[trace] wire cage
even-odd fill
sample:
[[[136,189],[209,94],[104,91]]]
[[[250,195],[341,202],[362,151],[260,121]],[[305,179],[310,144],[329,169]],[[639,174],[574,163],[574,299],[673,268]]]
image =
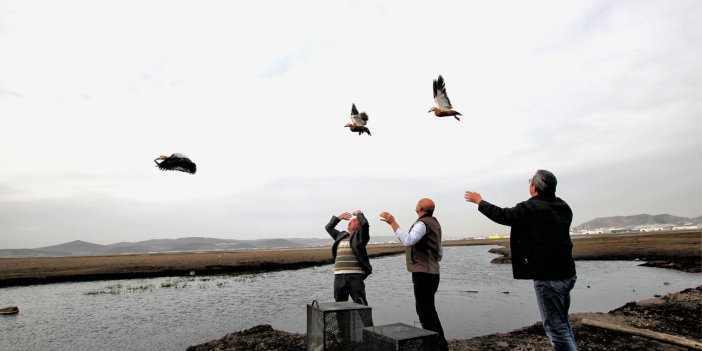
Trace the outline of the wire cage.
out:
[[[371,307],[352,302],[340,302],[318,303],[316,300],[307,305],[307,331],[306,342],[308,351],[332,351],[365,350],[362,346],[363,340],[363,328],[373,326]]]
[[[387,325],[367,327],[363,329],[364,351],[431,351],[438,350],[439,343],[438,340],[438,333],[401,323],[396,323]]]

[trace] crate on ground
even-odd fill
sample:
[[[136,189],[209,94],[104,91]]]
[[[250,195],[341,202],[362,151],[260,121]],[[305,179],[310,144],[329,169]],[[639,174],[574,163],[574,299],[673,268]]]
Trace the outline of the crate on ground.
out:
[[[362,347],[363,337],[363,328],[368,327],[373,325],[371,307],[352,302],[337,302],[319,303],[313,300],[312,304],[307,304],[307,331],[306,342],[308,351],[327,351],[366,350]]]
[[[433,351],[438,349],[439,342],[438,339],[438,333],[420,328],[401,323],[395,323],[386,325],[367,327],[363,329],[364,346],[364,350],[371,351]]]

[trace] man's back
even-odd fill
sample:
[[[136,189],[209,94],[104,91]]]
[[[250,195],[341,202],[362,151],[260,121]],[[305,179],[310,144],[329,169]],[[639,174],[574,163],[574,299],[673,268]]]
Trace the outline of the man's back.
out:
[[[570,238],[569,230],[572,219],[572,212],[567,203],[558,197],[537,195],[511,208],[500,208],[483,200],[479,205],[479,210],[488,217],[499,223],[511,226],[510,242],[514,279],[565,279],[575,275],[575,266],[572,256],[572,242]]]

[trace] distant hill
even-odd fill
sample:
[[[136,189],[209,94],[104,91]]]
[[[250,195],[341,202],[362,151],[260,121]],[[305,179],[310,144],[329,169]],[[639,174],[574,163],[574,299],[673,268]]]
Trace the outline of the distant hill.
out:
[[[78,240],[61,244],[31,249],[0,249],[0,257],[26,257],[59,256],[102,255],[178,252],[227,251],[227,250],[248,249],[292,248],[330,246],[332,242],[331,238],[299,238],[285,239],[279,238],[267,239],[245,240],[222,239],[199,237],[187,237],[175,239],[154,239],[137,242],[121,242],[113,244],[103,245]],[[383,243],[397,240],[392,236],[372,237],[371,243]]]
[[[622,228],[647,225],[664,224],[679,226],[693,224],[698,224],[702,223],[702,216],[690,218],[673,216],[669,214],[650,215],[646,214],[638,214],[640,215],[605,217],[597,218],[573,227],[573,229],[578,230],[589,228]]]
[[[38,251],[60,253],[71,255],[91,254],[95,252],[99,252],[104,246],[103,245],[95,244],[79,240],[75,241],[69,242],[57,245],[49,246],[36,249],[34,250]]]

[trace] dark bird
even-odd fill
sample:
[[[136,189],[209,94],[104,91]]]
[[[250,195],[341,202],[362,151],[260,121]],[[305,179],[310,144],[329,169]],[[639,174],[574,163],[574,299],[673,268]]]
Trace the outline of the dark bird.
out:
[[[439,74],[438,79],[433,80],[433,91],[434,99],[437,105],[431,108],[428,112],[432,112],[433,111],[436,117],[445,117],[452,116],[460,121],[459,115],[463,116],[460,112],[453,110],[449,99],[447,95],[444,81],[443,77]]]
[[[10,306],[8,307],[0,308],[0,314],[3,315],[8,315],[15,314],[19,313],[19,310],[17,306]]]
[[[364,132],[371,136],[370,130],[366,126],[368,119],[368,115],[364,112],[359,113],[354,103],[352,103],[351,118],[352,123],[347,123],[344,127],[349,127],[351,132],[356,132],[361,136]]]
[[[196,174],[196,164],[191,161],[188,157],[179,153],[175,153],[170,156],[162,155],[155,159],[154,161],[159,169],[164,171],[169,170],[181,171],[192,174]],[[159,159],[161,162],[159,163]]]

